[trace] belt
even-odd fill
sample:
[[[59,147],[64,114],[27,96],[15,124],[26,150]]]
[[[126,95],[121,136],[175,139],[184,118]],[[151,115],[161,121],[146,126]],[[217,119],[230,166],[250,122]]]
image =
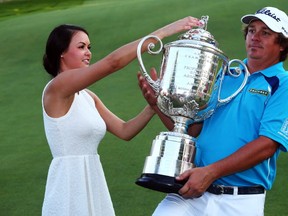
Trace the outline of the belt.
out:
[[[265,192],[265,190],[263,186],[242,187],[240,187],[224,186],[218,185],[210,185],[207,190],[207,192],[217,195],[225,194],[236,195],[241,195],[258,194],[264,194]]]

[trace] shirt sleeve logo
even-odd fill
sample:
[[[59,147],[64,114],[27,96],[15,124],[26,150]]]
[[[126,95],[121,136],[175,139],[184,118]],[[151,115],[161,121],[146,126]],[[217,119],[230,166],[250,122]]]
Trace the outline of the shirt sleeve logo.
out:
[[[280,130],[280,134],[282,134],[287,140],[288,138],[288,119],[286,118],[282,125],[281,129]]]

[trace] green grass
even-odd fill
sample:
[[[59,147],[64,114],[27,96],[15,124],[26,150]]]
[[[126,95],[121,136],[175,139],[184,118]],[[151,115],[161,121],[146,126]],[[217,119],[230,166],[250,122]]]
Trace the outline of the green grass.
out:
[[[0,2],[0,19],[9,17],[14,16],[19,16],[24,14],[36,12],[41,11],[49,11],[57,9],[57,10],[62,9],[70,8],[77,5],[81,5],[84,1],[84,0],[35,0],[3,0],[1,1]]]
[[[43,87],[49,79],[42,67],[41,61],[47,37],[53,27],[62,23],[73,23],[83,26],[89,31],[94,61],[104,56],[113,50],[126,43],[142,36],[167,23],[188,15],[199,17],[207,14],[211,17],[207,28],[215,37],[219,43],[222,50],[231,58],[245,58],[244,43],[241,32],[240,17],[266,5],[262,0],[251,1],[245,0],[240,1],[208,0],[197,1],[193,0],[133,0],[111,1],[107,0],[95,1],[76,1],[70,5],[65,1],[58,1],[59,5],[50,5],[55,1],[36,1],[28,7],[36,9],[30,10],[18,3],[20,14],[11,14],[11,9],[6,16],[2,16],[5,4],[0,4],[0,42],[1,46],[0,53],[1,66],[0,71],[0,187],[0,214],[4,216],[36,216],[40,215],[47,173],[51,158],[51,154],[44,135],[41,108],[41,95]],[[136,138],[129,142],[124,142],[107,133],[100,146],[99,150],[116,212],[118,216],[143,216],[150,215],[164,194],[148,190],[135,185],[134,181],[140,175],[143,168],[145,158],[149,153],[152,141],[157,134],[165,129],[158,119],[154,118],[149,124]],[[136,74],[139,68],[135,60],[123,70],[95,84],[91,88],[111,110],[122,118],[127,119],[137,114],[144,107],[145,102],[138,88]],[[278,165],[278,175],[273,190],[267,193],[266,216],[281,216],[288,215],[287,204],[287,181],[286,177],[288,159],[286,154],[281,154]],[[272,6],[280,7],[288,12],[288,4],[283,4],[283,0],[275,0],[268,3]],[[148,65],[160,65],[159,58],[151,56],[151,60]],[[176,36],[169,37],[164,42],[175,40]],[[40,3],[46,6],[38,7]],[[53,8],[48,10],[44,8]]]

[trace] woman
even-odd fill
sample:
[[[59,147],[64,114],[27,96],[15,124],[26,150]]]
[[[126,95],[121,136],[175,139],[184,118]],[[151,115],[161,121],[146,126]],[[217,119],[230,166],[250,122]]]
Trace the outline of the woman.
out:
[[[121,47],[97,62],[89,66],[91,58],[90,43],[87,31],[81,27],[70,25],[60,25],[51,32],[46,45],[46,51],[42,62],[46,71],[54,77],[46,86],[43,92],[42,103],[45,132],[53,157],[49,170],[44,201],[42,211],[43,216],[53,215],[66,216],[84,216],[97,215],[110,216],[115,214],[97,150],[99,143],[105,134],[106,130],[123,140],[129,140],[141,131],[155,113],[150,106],[146,106],[143,111],[134,118],[125,122],[112,113],[95,94],[86,88],[110,74],[124,67],[136,57],[136,51],[139,40],[133,42]],[[188,30],[194,26],[200,25],[197,18],[187,17],[157,30],[152,33],[161,39],[184,30]],[[144,52],[149,42],[155,42],[153,38],[142,46]]]

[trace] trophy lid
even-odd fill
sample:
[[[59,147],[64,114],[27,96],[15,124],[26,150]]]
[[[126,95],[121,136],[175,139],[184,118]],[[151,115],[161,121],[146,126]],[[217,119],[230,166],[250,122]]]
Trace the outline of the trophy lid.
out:
[[[195,29],[192,29],[185,33],[179,36],[179,39],[182,40],[191,40],[203,42],[207,43],[213,46],[218,47],[218,43],[214,38],[214,37],[211,33],[207,31],[207,25],[209,17],[207,14],[206,16],[202,16],[200,20],[203,24],[203,25]]]

